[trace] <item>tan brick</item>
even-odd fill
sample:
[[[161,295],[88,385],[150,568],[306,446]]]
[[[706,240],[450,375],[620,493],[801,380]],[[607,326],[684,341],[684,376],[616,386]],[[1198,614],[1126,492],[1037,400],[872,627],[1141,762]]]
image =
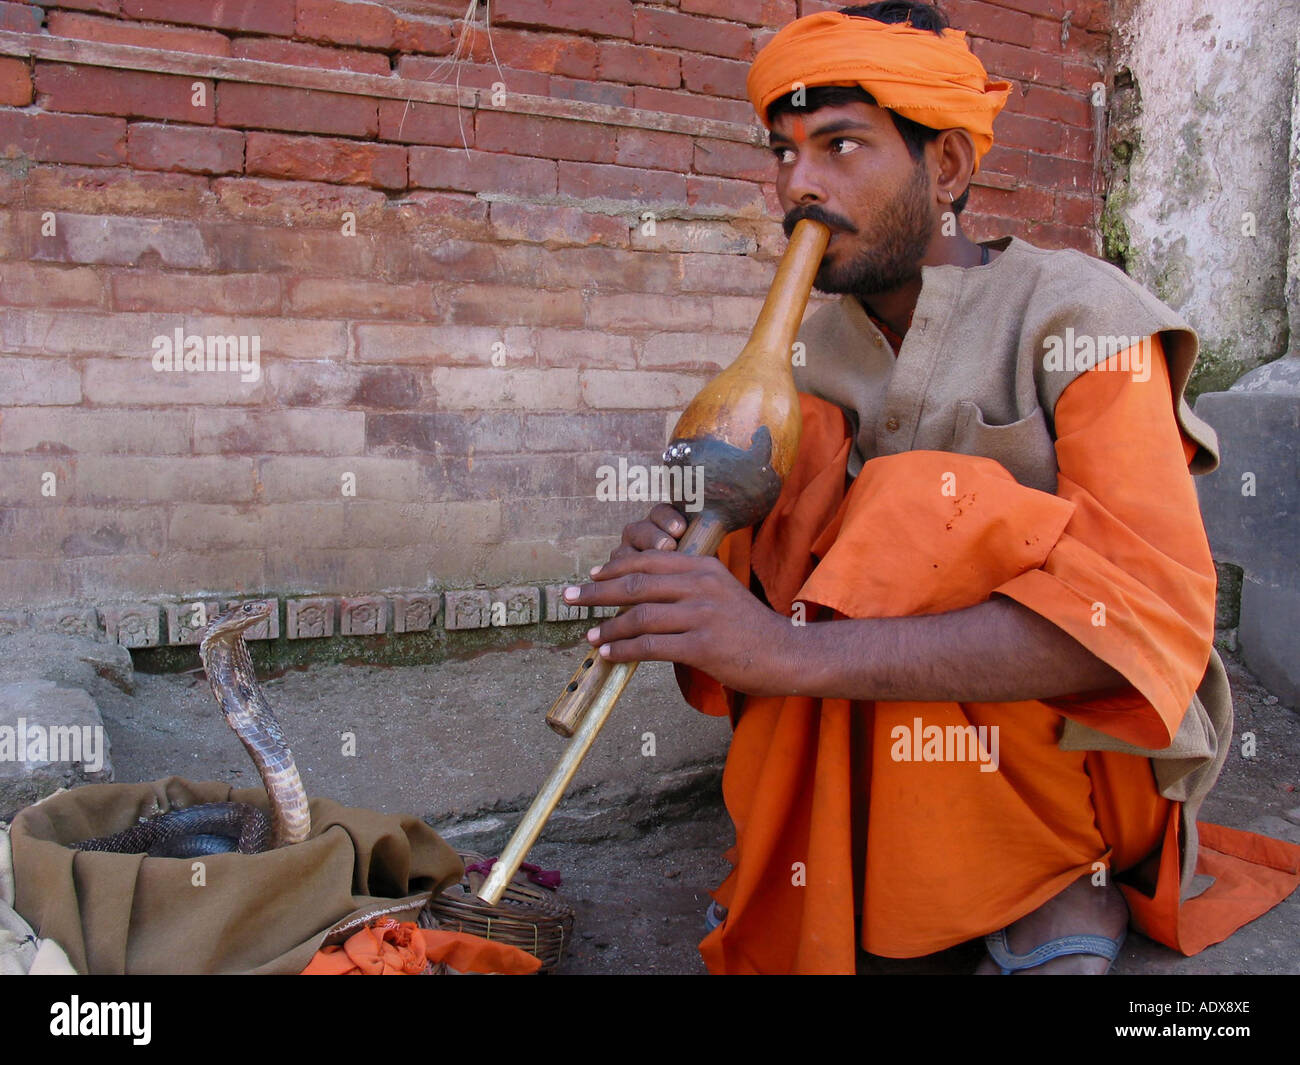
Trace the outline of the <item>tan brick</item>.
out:
[[[518,327],[502,329],[477,326],[451,325],[360,324],[353,327],[357,346],[357,359],[363,362],[397,363],[414,361],[434,365],[452,365],[463,364],[491,366],[496,344],[504,344],[505,363],[533,360],[529,331]]]
[[[77,483],[72,497],[80,503],[145,502],[229,503],[252,502],[255,498],[254,459],[237,457],[198,457],[170,458],[165,461],[153,458],[109,455],[86,455],[78,459]]]
[[[496,408],[541,410],[558,409],[572,410],[579,406],[578,371],[565,369],[539,370],[502,367],[477,368],[465,367],[438,367],[433,370],[432,377],[440,409],[492,409]]]
[[[497,542],[500,537],[500,517],[498,509],[485,518],[484,512],[475,504],[464,502],[412,503],[401,505],[395,503],[349,502],[344,509],[344,530],[348,542],[373,547],[396,547],[454,538],[463,538],[475,543]]]
[[[574,289],[551,291],[533,288],[479,284],[456,290],[449,300],[453,320],[459,325],[495,325],[509,327],[528,325],[561,326],[580,326],[584,324],[583,293]]]
[[[589,370],[581,374],[584,401],[588,407],[599,410],[614,409],[683,409],[698,392],[707,379],[705,376],[642,371],[628,372],[601,370]]]
[[[106,506],[78,507],[51,500],[44,506],[15,507],[5,512],[4,521],[5,554],[20,557],[60,557],[65,558],[151,552],[160,552],[165,548],[164,531],[166,523],[165,507],[126,508]]]
[[[207,275],[134,270],[127,272],[117,272],[112,277],[113,304],[121,311],[159,311],[250,313],[277,313],[280,308],[280,280],[262,273]]]
[[[258,478],[263,498],[270,502],[315,501],[339,500],[344,502],[381,500],[404,503],[415,497],[423,488],[423,479],[416,463],[403,459],[351,455],[329,458],[302,456],[269,457],[258,460]],[[356,496],[343,496],[344,483],[352,485]],[[354,476],[346,483],[343,477],[350,473]]]
[[[286,307],[289,311],[311,315],[344,316],[351,318],[396,318],[429,319],[434,311],[431,290],[425,286],[394,285],[382,282],[353,279],[330,279],[308,278],[289,283]]]
[[[412,366],[362,366],[332,362],[322,363],[303,360],[275,360],[266,370],[273,402],[280,406],[317,408],[334,407],[373,410],[415,409],[433,406],[432,387],[426,374]]]
[[[148,172],[106,167],[34,166],[28,173],[24,188],[24,203],[26,207],[91,214],[101,217],[115,214],[156,216],[170,216],[167,225],[183,226],[174,219],[196,217],[210,206],[212,198],[206,177],[193,174]],[[56,258],[60,256],[41,254],[39,258]],[[181,266],[200,265],[181,262]],[[61,227],[65,216],[59,215]]]
[[[137,359],[125,358],[86,359],[83,364],[82,377],[86,401],[101,406],[128,406],[144,404],[167,406],[260,404],[265,400],[266,388],[258,367],[259,379],[245,381],[240,371],[158,371],[146,355]]]
[[[632,369],[636,364],[632,337],[592,330],[564,330],[541,328],[534,331],[535,345],[542,366],[571,366],[580,369],[593,368],[613,368]]]
[[[54,501],[77,500],[77,483],[82,467],[80,462],[71,455],[40,454],[29,456],[0,456],[0,503],[45,506]]]
[[[731,363],[744,347],[748,337],[742,334],[699,333],[675,333],[661,332],[644,339],[638,365],[657,370],[718,370]]]
[[[56,219],[56,233],[35,245],[33,258],[112,265],[138,265],[146,254],[156,257],[164,266],[187,269],[212,268],[212,260],[198,227],[192,222],[112,216],[104,217],[61,212]]]
[[[617,247],[627,247],[629,222],[622,217],[587,212],[580,209],[553,205],[537,205],[493,202],[490,214],[493,231],[498,240],[523,241],[547,244],[551,246],[604,244]]]
[[[356,244],[360,237],[343,237],[344,212],[352,212],[357,233],[362,234],[381,223],[388,199],[380,190],[312,182],[280,181],[251,178],[219,178],[212,181],[212,189],[222,210],[232,218],[283,226],[317,226],[331,230],[331,242],[336,254],[351,251],[350,242]]]
[[[263,359],[269,356],[301,357],[308,356],[317,359],[345,359],[348,349],[347,327],[345,322],[308,319],[250,317],[188,316],[183,323],[187,334],[208,335],[254,335],[260,337],[260,349]]]
[[[82,401],[81,376],[77,367],[64,360],[44,358],[24,358],[6,354],[0,361],[0,395],[5,405],[75,405]]]
[[[664,219],[656,222],[654,234],[645,233],[642,226],[635,226],[631,232],[632,247],[639,250],[740,255],[753,253],[757,248],[757,241],[752,234],[738,229],[727,222],[719,220],[686,220]]]
[[[345,455],[360,454],[365,442],[365,414],[361,412],[304,410],[262,411],[228,411],[202,409],[194,412],[194,452],[199,453],[311,453]]]
[[[171,329],[175,320],[164,315],[92,313],[62,311],[10,310],[0,322],[5,350],[10,352],[27,351],[46,354],[100,354],[126,356],[152,356],[152,338]]]
[[[145,418],[136,411],[55,410],[39,407],[14,407],[6,409],[0,424],[0,452],[34,451],[108,453],[120,452],[167,455],[189,453],[191,413],[153,411]]]
[[[563,545],[546,540],[527,541],[513,540],[493,547],[474,572],[476,578],[487,582],[508,581],[541,581],[554,580],[557,575],[575,572],[575,554]]]

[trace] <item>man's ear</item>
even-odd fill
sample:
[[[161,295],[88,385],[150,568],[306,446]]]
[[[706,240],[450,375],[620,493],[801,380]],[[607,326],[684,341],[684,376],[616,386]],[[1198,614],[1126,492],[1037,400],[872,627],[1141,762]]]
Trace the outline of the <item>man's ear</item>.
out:
[[[938,167],[937,182],[944,195],[940,198],[946,201],[948,191],[957,199],[968,189],[974,169],[976,157],[974,143],[968,132],[962,129],[948,129],[940,132],[931,146],[935,152]]]

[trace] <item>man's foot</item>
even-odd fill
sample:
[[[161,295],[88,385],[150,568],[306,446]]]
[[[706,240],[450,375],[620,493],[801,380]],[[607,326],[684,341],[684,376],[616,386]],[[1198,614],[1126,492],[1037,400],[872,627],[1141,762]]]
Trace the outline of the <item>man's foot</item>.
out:
[[[1129,912],[1122,894],[1116,886],[1095,887],[1085,875],[1034,911],[1007,927],[1006,940],[1010,951],[1016,954],[1026,954],[1057,938],[1075,935],[1094,935],[1117,940],[1127,927]],[[1089,954],[1076,954],[1054,958],[1035,967],[1018,970],[1016,974],[1033,975],[1066,974],[1105,974],[1112,964],[1108,958]],[[998,974],[1000,970],[991,957],[986,957],[975,970],[976,974]]]

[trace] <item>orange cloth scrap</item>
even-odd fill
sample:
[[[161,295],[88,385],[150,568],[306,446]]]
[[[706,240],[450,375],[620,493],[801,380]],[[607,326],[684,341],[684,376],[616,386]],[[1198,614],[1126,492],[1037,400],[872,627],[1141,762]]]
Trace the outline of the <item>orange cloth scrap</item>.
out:
[[[431,965],[443,963],[460,972],[526,975],[537,972],[542,963],[538,958],[510,945],[491,941],[466,933],[424,929],[411,922],[400,922],[385,916],[364,927],[340,945],[328,946],[318,951],[302,975],[419,975]]]
[[[890,702],[738,695],[694,668],[676,668],[684,696],[699,711],[732,717],[735,731],[724,774],[723,794],[736,828],[732,873],[714,895],[729,916],[699,947],[713,973],[852,973],[855,969],[854,918],[861,919],[860,945],[874,955],[915,958],[1006,927],[1103,863],[1117,876],[1158,850],[1161,862],[1154,897],[1123,883],[1135,928],[1184,954],[1196,953],[1270,908],[1300,884],[1300,847],[1201,822],[1199,871],[1218,878],[1206,892],[1179,906],[1178,804],[1159,796],[1149,758],[1115,752],[1063,751],[1057,745],[1063,714],[1113,736],[1151,748],[1167,747],[1204,672],[1213,636],[1215,575],[1187,463],[1190,446],[1177,427],[1163,352],[1157,352],[1146,384],[1108,367],[1083,374],[1065,390],[1055,410],[1060,484],[1056,496],[1024,487],[992,459],[919,450],[872,459],[845,489],[850,430],[839,407],[802,393],[803,433],[798,460],[772,513],[758,531],[740,530],[725,539],[718,556],[747,587],[753,570],[774,609],[789,616],[803,602],[808,621],[934,614],[1008,595],[1056,624],[1131,681],[1128,690],[1008,703]],[[899,759],[899,738],[930,727],[998,727],[998,768],[955,760]],[[955,494],[941,493],[944,475],[955,475]],[[1098,601],[1106,606],[1106,624],[1094,624]]]
[[[887,24],[868,18],[825,12],[802,17],[786,25],[758,54],[747,77],[747,93],[761,121],[767,126],[767,108],[772,102],[801,86],[808,88],[832,85],[859,86],[873,96],[879,106],[934,129],[961,128],[969,133],[975,145],[975,171],[993,143],[993,122],[1013,89],[1010,81],[990,81],[982,63],[969,49],[964,31],[945,28],[941,35],[904,24]]]

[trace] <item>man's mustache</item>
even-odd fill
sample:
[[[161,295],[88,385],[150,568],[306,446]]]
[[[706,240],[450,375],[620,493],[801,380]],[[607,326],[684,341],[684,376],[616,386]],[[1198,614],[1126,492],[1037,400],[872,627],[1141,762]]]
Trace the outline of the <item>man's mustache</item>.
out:
[[[792,235],[796,223],[806,218],[822,222],[835,231],[840,231],[852,234],[858,233],[856,226],[845,217],[832,213],[817,205],[808,205],[795,208],[788,212],[783,221],[783,229],[788,239]]]

